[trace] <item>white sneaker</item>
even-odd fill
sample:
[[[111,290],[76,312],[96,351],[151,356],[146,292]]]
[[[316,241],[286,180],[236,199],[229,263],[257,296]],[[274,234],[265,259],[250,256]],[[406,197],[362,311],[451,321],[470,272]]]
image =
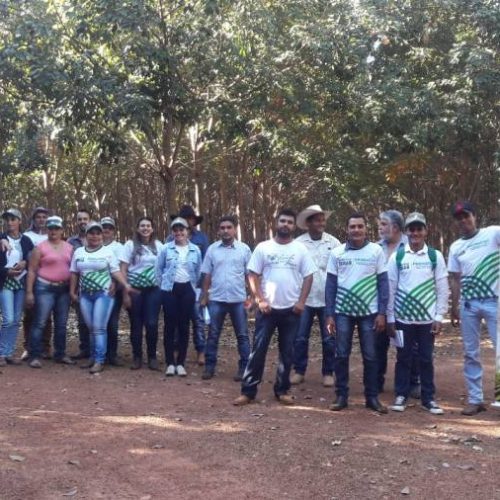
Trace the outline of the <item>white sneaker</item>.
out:
[[[28,360],[30,356],[28,351],[26,350],[24,350],[20,358],[22,361],[26,361]]]
[[[165,375],[168,376],[174,376],[176,372],[175,367],[174,365],[168,365],[167,370],[166,368]]]
[[[434,401],[430,401],[430,402],[423,404],[422,405],[422,409],[423,408],[431,413],[431,414],[436,415],[440,415],[444,414],[444,412],[442,408]]]
[[[394,404],[389,408],[394,411],[402,412],[405,410],[406,406],[406,398],[403,396],[397,396],[395,399]]]
[[[185,366],[179,365],[176,368],[176,372],[178,376],[183,377],[187,376],[187,373],[184,367]]]

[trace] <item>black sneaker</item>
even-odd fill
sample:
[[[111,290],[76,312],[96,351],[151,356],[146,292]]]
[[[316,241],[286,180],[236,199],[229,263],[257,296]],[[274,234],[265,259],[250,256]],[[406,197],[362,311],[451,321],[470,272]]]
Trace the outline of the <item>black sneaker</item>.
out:
[[[205,369],[202,374],[201,377],[203,380],[208,380],[213,378],[214,376],[214,371],[208,370]]]
[[[405,397],[403,396],[397,396],[395,399],[394,403],[389,408],[394,411],[401,412],[402,412],[406,409],[407,401]]]
[[[424,403],[422,404],[422,408],[428,411],[432,414],[436,415],[440,415],[444,414],[444,412],[442,408],[434,401],[429,401],[431,402]]]

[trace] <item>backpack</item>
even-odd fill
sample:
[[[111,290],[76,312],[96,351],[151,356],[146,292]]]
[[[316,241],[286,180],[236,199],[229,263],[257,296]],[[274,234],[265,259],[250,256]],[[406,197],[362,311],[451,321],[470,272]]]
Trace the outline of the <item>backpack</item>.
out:
[[[432,266],[432,270],[434,274],[437,264],[437,255],[436,251],[437,250],[432,247],[428,246],[428,256]],[[401,265],[405,254],[405,249],[404,247],[400,247],[397,251],[396,258],[396,262],[398,271],[399,273],[401,269]]]

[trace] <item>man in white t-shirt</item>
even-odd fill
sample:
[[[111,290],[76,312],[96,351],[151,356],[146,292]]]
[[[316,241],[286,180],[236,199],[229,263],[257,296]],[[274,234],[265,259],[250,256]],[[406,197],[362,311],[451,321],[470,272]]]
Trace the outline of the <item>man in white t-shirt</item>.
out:
[[[486,410],[483,400],[482,379],[482,367],[480,359],[480,327],[482,319],[485,320],[490,337],[495,347],[497,340],[497,317],[500,257],[500,226],[491,226],[479,229],[477,225],[475,209],[469,201],[460,201],[453,206],[452,213],[462,237],[454,242],[450,247],[448,263],[452,301],[451,317],[453,327],[460,324],[464,350],[464,372],[468,393],[468,404],[462,411],[462,415],[471,416]]]
[[[255,340],[253,349],[243,376],[241,394],[233,403],[238,406],[245,405],[255,400],[258,385],[262,379],[268,346],[275,329],[278,329],[279,360],[274,391],[275,396],[281,404],[289,405],[294,403],[293,397],[288,394],[290,386],[290,373],[293,361],[294,340],[311,286],[316,267],[304,245],[292,239],[296,223],[296,215],[292,210],[284,209],[279,212],[276,221],[276,237],[258,244],[248,264],[250,289],[257,305]]]
[[[366,217],[360,213],[354,213],[347,220],[347,242],[332,251],[327,269],[326,298],[327,330],[336,337],[335,375],[336,399],[330,407],[331,411],[340,411],[348,406],[349,359],[351,351],[354,328],[357,326],[363,360],[366,407],[380,413],[387,413],[387,409],[378,401],[378,368],[374,336],[385,331],[386,323],[385,317],[389,291],[384,252],[380,246],[367,240]]]
[[[333,387],[334,383],[333,373],[334,369],[335,345],[334,338],[328,334],[326,329],[325,306],[325,296],[326,270],[331,251],[340,245],[340,241],[332,235],[325,232],[326,221],[331,214],[331,211],[323,211],[319,205],[311,205],[297,215],[297,225],[300,229],[304,229],[308,231],[295,239],[306,246],[318,270],[314,274],[312,288],[307,300],[305,309],[302,315],[294,346],[294,373],[291,378],[291,384],[299,384],[304,382],[308,361],[308,353],[309,339],[314,318],[317,316],[318,320],[322,344],[322,353],[323,357],[322,364],[323,386],[328,387]]]
[[[412,361],[416,343],[421,383],[421,392],[422,408],[437,416],[444,413],[435,400],[434,370],[433,361],[434,339],[440,332],[443,318],[447,311],[449,294],[447,270],[443,255],[438,251],[426,245],[427,223],[423,214],[415,212],[408,215],[405,224],[409,242],[402,248],[393,253],[388,264],[390,295],[387,311],[387,332],[393,338],[398,330],[402,330],[403,342],[397,349],[397,360],[395,370],[395,400],[390,409],[401,412],[405,410],[411,389],[411,375]]]

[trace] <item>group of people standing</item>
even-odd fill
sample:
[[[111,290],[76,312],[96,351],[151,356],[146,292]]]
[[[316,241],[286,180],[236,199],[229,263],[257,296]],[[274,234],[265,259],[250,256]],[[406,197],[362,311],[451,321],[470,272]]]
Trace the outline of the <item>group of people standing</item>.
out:
[[[329,409],[339,412],[349,405],[349,361],[355,327],[359,337],[364,368],[365,406],[381,414],[388,411],[378,398],[384,390],[388,351],[391,337],[397,348],[393,411],[404,411],[410,396],[421,398],[422,407],[434,415],[444,413],[435,400],[433,353],[435,336],[440,333],[448,305],[450,281],[452,302],[451,317],[454,325],[461,323],[465,357],[464,372],[470,398],[462,414],[473,415],[484,410],[479,352],[480,321],[485,318],[492,341],[496,344],[496,316],[500,262],[500,226],[477,228],[475,208],[468,202],[458,202],[451,211],[462,236],[451,246],[447,267],[442,253],[426,244],[428,229],[425,215],[415,212],[405,217],[394,209],[379,214],[379,242],[368,242],[366,217],[360,213],[351,214],[346,223],[347,241],[343,243],[325,231],[329,212],[314,204],[299,213],[283,208],[276,217],[274,237],[257,245],[254,251],[237,239],[238,220],[230,215],[219,218],[217,242],[210,244],[207,236],[196,228],[203,219],[187,204],[170,221],[170,234],[164,244],[157,239],[152,220],[143,216],[137,223],[133,237],[123,245],[116,240],[116,222],[109,216],[93,222],[87,210],[77,211],[78,234],[64,241],[64,221],[41,206],[33,211],[31,230],[21,233],[22,214],[15,208],[4,212],[5,233],[0,236],[0,304],[2,315],[0,334],[0,366],[19,363],[14,354],[21,317],[25,306],[25,351],[22,356],[34,368],[40,368],[50,349],[51,316],[54,324],[54,361],[74,365],[78,359],[89,360],[81,366],[93,373],[102,371],[106,363],[118,366],[118,324],[122,305],[129,311],[133,370],[142,368],[144,332],[148,367],[157,371],[158,317],[163,308],[166,376],[187,376],[185,366],[191,322],[198,363],[205,366],[201,377],[206,381],[216,374],[218,344],[225,318],[229,314],[237,339],[239,359],[233,380],[241,382],[241,394],[233,403],[239,406],[253,402],[263,375],[267,352],[273,333],[278,330],[279,360],[274,388],[276,399],[284,405],[295,404],[289,388],[304,382],[308,361],[308,346],[313,321],[317,316],[322,344],[322,382],[325,387],[335,387],[336,398]],[[66,356],[66,330],[70,303],[77,307],[80,352],[72,357]],[[247,310],[256,306],[255,335],[251,346],[248,330]],[[295,239],[297,226],[306,232]]]
[[[461,237],[451,245],[447,266],[441,252],[427,245],[428,228],[425,216],[417,212],[410,213],[405,219],[399,211],[389,210],[381,213],[378,220],[380,240],[376,243],[368,241],[366,216],[354,212],[346,221],[347,240],[344,244],[325,232],[326,220],[331,214],[315,204],[297,215],[292,211],[283,210],[278,214],[274,239],[258,244],[248,265],[250,288],[257,304],[255,342],[242,381],[241,395],[233,401],[235,405],[247,405],[255,399],[273,329],[278,328],[279,360],[274,393],[281,404],[295,404],[289,392],[290,385],[304,383],[307,364],[307,346],[313,317],[318,316],[323,348],[323,386],[335,386],[336,398],[330,406],[331,411],[341,411],[349,405],[349,363],[355,327],[358,333],[364,369],[363,378],[366,407],[379,413],[387,413],[388,409],[379,401],[379,394],[384,392],[388,349],[392,338],[397,350],[394,391],[396,396],[390,410],[401,412],[406,409],[409,397],[420,398],[422,408],[434,415],[445,413],[435,399],[434,366],[433,356],[435,336],[441,332],[444,317],[448,310],[449,290],[451,285],[451,317],[453,326],[461,325],[465,359],[464,372],[468,393],[468,402],[461,414],[470,416],[486,410],[483,399],[480,353],[480,324],[485,320],[493,345],[497,344],[497,317],[500,259],[500,225],[478,229],[475,207],[469,202],[458,202],[451,209]],[[292,238],[296,225],[307,232],[296,239]]]

